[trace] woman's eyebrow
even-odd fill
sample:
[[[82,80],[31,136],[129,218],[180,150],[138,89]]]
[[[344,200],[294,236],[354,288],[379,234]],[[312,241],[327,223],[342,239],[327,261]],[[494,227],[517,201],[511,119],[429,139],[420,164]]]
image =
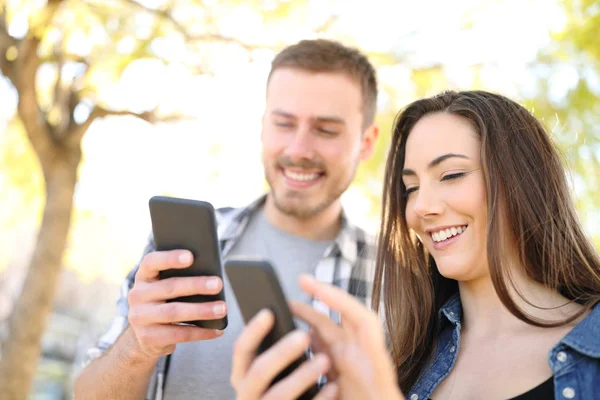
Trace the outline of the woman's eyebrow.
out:
[[[447,153],[437,157],[434,159],[429,163],[427,168],[430,169],[438,165],[444,161],[450,158],[456,158],[469,159],[471,158],[465,155],[454,153]],[[410,169],[403,169],[402,174],[404,176],[416,175],[415,171],[414,171]]]

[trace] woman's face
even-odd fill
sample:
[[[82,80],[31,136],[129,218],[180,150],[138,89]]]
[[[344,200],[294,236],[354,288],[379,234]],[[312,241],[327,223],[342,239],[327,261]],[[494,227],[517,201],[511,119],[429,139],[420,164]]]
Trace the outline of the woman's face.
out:
[[[440,273],[445,277],[461,281],[469,281],[489,275],[487,266],[486,245],[486,229],[487,217],[486,192],[483,173],[481,166],[480,150],[481,142],[478,134],[467,119],[447,113],[442,112],[426,115],[417,122],[407,138],[403,171],[403,181],[406,188],[406,223],[419,237],[425,247],[434,258]]]

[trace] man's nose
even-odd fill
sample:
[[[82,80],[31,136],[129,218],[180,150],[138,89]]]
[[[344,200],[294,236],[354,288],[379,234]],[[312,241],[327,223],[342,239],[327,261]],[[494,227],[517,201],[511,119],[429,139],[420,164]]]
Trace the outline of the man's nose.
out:
[[[305,126],[299,126],[293,136],[292,140],[288,144],[286,148],[285,153],[291,160],[312,159],[314,155],[313,144],[313,138],[311,134],[310,128]]]

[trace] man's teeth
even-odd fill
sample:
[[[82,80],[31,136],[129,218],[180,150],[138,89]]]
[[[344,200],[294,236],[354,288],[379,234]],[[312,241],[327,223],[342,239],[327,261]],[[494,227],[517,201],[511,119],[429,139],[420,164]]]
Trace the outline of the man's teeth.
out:
[[[467,226],[466,224],[465,226],[455,227],[450,228],[436,232],[432,233],[431,235],[434,241],[436,242],[440,242],[448,239],[459,234],[460,234],[466,230]]]
[[[298,173],[286,170],[284,170],[286,176],[294,180],[299,181],[309,181],[316,180],[321,175],[317,173],[312,173],[308,174],[304,173]]]

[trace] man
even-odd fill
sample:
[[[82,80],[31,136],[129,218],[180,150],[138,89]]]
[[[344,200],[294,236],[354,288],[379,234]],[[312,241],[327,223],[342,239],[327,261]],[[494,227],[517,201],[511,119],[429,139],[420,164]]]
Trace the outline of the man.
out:
[[[223,258],[233,255],[257,255],[270,260],[277,271],[288,298],[304,301],[324,312],[330,312],[322,303],[305,297],[298,287],[296,278],[302,273],[311,273],[320,280],[338,285],[365,301],[369,299],[373,241],[346,219],[339,198],[353,180],[359,162],[371,157],[378,134],[378,128],[373,122],[376,108],[377,86],[374,68],[361,52],[327,40],[307,40],[286,48],[274,58],[267,83],[266,106],[261,137],[264,169],[271,190],[264,196],[244,209],[223,209],[216,211]],[[183,250],[157,252],[151,240],[140,265],[129,274],[118,302],[120,316],[90,355],[93,360],[82,372],[75,385],[76,399],[188,399],[232,399],[235,394],[229,382],[233,343],[243,327],[243,321],[227,281],[206,277],[158,280],[158,270],[191,265],[191,254]],[[220,302],[198,304],[164,303],[167,299],[185,295],[218,293],[223,287],[226,292],[226,303]],[[174,325],[178,321],[219,318],[228,313],[229,325],[223,332],[195,327]]]

